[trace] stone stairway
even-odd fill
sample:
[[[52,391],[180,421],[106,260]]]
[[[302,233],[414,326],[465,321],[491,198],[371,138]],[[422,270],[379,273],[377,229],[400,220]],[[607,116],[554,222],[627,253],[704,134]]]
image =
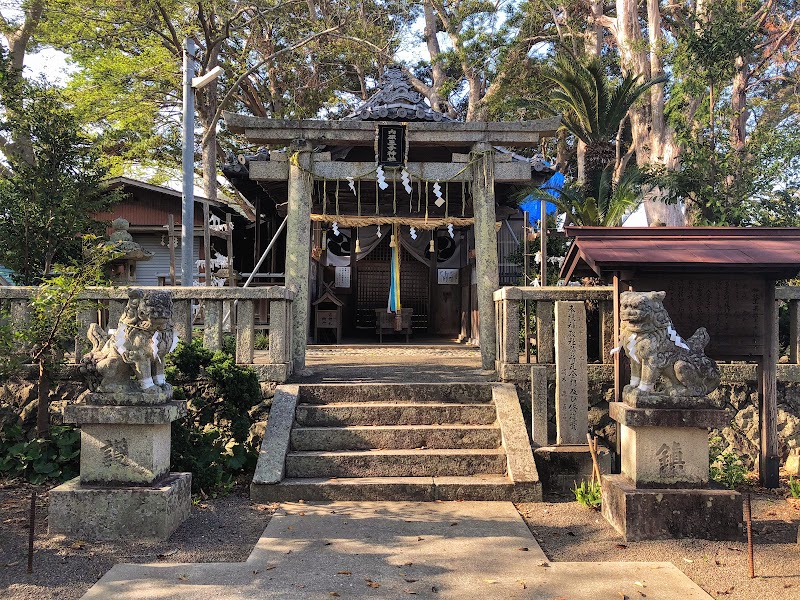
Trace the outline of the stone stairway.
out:
[[[482,383],[448,383],[444,384],[344,384],[280,386],[276,392],[251,491],[251,498],[258,502],[312,500],[489,500],[540,501],[541,488],[514,386]]]

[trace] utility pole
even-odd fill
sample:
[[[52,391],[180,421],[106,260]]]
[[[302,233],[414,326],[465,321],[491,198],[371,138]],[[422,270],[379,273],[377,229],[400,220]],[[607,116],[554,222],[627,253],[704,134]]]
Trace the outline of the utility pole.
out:
[[[182,198],[181,245],[181,286],[189,286],[193,285],[194,199],[194,132],[195,98],[192,82],[195,69],[195,44],[191,38],[187,37],[184,42],[183,71],[183,128],[182,161],[183,177]]]
[[[193,284],[194,263],[193,258],[194,226],[194,128],[195,106],[195,90],[200,89],[216,79],[224,70],[218,66],[200,77],[195,77],[195,58],[196,46],[191,37],[186,37],[183,46],[184,53],[183,60],[183,132],[182,155],[183,184],[182,203],[181,252],[181,286],[189,286]],[[206,215],[205,229],[208,228],[208,216]],[[205,273],[208,282],[209,273]],[[206,254],[210,250],[206,246]]]

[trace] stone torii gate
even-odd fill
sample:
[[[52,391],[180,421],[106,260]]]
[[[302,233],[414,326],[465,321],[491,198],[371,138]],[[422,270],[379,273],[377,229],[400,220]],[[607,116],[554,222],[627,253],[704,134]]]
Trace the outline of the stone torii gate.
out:
[[[510,154],[495,154],[494,146],[519,148],[536,146],[543,135],[553,136],[560,123],[559,117],[528,122],[454,122],[424,104],[420,95],[398,81],[390,81],[394,91],[393,102],[381,105],[374,102],[387,86],[384,78],[384,89],[355,113],[357,120],[280,120],[229,113],[224,114],[226,125],[231,132],[244,135],[250,143],[291,148],[282,160],[250,162],[250,178],[257,181],[287,182],[288,192],[286,255],[286,285],[295,292],[293,324],[293,361],[295,370],[303,369],[309,326],[309,273],[314,179],[341,180],[352,178],[375,180],[375,174],[363,175],[376,168],[376,162],[332,160],[331,152],[314,152],[318,146],[374,146],[380,125],[404,125],[409,147],[435,147],[451,157],[449,162],[409,162],[404,167],[423,179],[470,183],[472,192],[478,299],[480,344],[483,369],[495,369],[495,321],[493,293],[499,286],[495,201],[495,183],[525,184],[531,182],[531,164],[526,161],[513,161]],[[470,154],[451,153],[448,148],[470,148]],[[388,171],[386,181],[399,180],[400,173]]]

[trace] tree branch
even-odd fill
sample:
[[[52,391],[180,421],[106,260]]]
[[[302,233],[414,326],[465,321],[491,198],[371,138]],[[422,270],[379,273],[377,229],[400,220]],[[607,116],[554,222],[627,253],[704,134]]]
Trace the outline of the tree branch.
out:
[[[338,30],[342,26],[338,25],[319,32],[315,33],[292,45],[275,52],[257,63],[240,75],[233,83],[228,91],[219,103],[216,111],[204,133],[202,140],[203,144],[207,143],[209,138],[215,131],[216,125],[222,115],[223,109],[234,95],[243,81],[265,64],[281,55],[298,49],[318,38]]]

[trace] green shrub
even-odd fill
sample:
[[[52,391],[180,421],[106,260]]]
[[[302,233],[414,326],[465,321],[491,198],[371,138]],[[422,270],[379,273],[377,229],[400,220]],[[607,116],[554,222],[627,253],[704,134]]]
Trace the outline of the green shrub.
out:
[[[236,353],[236,334],[224,334],[222,338],[222,346],[221,351],[234,357]]]
[[[598,509],[602,503],[601,486],[600,482],[588,482],[584,480],[579,487],[576,483],[572,490],[576,499],[581,505],[594,509]]]
[[[233,355],[224,351],[213,353],[202,347],[198,340],[193,340],[191,344],[181,345],[171,357],[172,366],[167,375],[171,383],[184,385],[175,389],[175,398],[188,398],[188,417],[172,423],[172,468],[177,471],[190,471],[193,475],[192,491],[215,495],[228,490],[237,474],[255,467],[258,449],[247,443],[251,422],[249,410],[260,401],[261,391],[255,371],[236,364]],[[208,380],[197,381],[203,373]]]
[[[254,340],[254,348],[257,350],[269,350],[269,335],[263,332],[256,333]]]
[[[800,498],[800,479],[795,478],[790,475],[788,483],[790,493],[793,498]]]
[[[728,451],[723,451],[723,440],[719,437],[713,437],[709,444],[709,473],[711,479],[730,489],[733,489],[744,481],[747,473],[747,469],[737,453]]]
[[[195,381],[200,377],[202,369],[210,363],[213,353],[203,346],[202,339],[198,338],[194,338],[188,343],[180,340],[174,352],[167,356],[167,367],[165,371],[168,378],[174,384],[189,381]]]
[[[0,477],[17,478],[24,479],[35,485],[40,485],[48,480],[65,481],[78,475],[80,448],[80,430],[68,425],[50,427],[50,439],[38,438],[26,441],[20,425],[10,425],[0,431]]]

